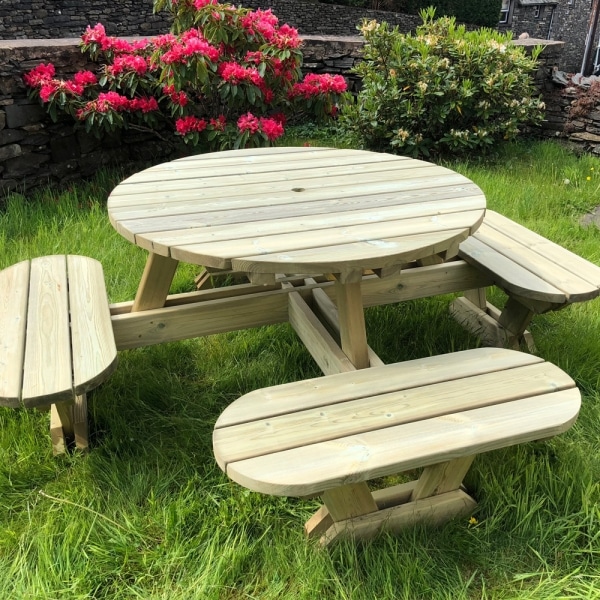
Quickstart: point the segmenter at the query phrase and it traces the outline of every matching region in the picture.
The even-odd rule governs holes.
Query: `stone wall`
[[[153,0],[147,0],[48,0],[0,0],[0,39],[42,39],[79,37],[87,27],[102,22],[110,36],[148,36],[164,33],[170,29],[170,19],[166,13],[153,14]],[[362,18],[375,19],[399,26],[404,33],[410,31],[422,21],[419,16],[362,9],[354,7],[316,3],[304,0],[243,0],[234,4],[253,9],[272,9],[282,23],[287,23],[297,28],[301,34],[329,35],[344,36],[357,34],[356,26],[361,22]]]
[[[75,127],[69,118],[54,124],[39,103],[28,99],[21,75],[41,62],[53,61],[61,75],[67,76],[78,70],[95,66],[87,63],[85,55],[80,53],[76,39],[30,41],[26,40],[0,41],[0,197],[10,190],[30,188],[50,182],[61,183],[91,175],[103,165],[116,164],[133,171],[158,162],[175,158],[189,151],[185,146],[170,143],[151,134],[129,130],[101,142],[93,136]],[[560,58],[564,43],[532,39],[514,41],[530,49],[538,44],[545,44],[536,76],[536,82],[547,104],[547,118],[541,129],[543,135],[562,139],[569,106],[575,92],[565,95],[563,86],[553,83],[552,72]],[[348,72],[361,57],[362,37],[304,36],[304,72],[326,72],[343,74],[353,82]],[[586,118],[574,122],[567,138],[579,149],[600,154],[600,107]]]
[[[190,151],[185,145],[166,141],[173,136],[160,140],[156,135],[130,129],[102,141],[80,128],[75,128],[71,119],[67,117],[54,124],[37,100],[29,100],[22,78],[23,73],[43,62],[53,62],[59,74],[66,77],[81,69],[95,69],[97,65],[89,64],[79,49],[77,39],[56,40],[26,40],[0,41],[0,197],[10,190],[30,188],[50,182],[62,183],[91,175],[103,165],[117,164],[128,169],[139,169],[161,161],[178,157]],[[362,37],[348,37],[306,36],[304,40],[303,54],[306,72],[347,73],[359,56],[362,45]]]

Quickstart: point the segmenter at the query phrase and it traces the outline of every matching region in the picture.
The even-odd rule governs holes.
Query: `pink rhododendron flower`
[[[210,119],[209,123],[212,129],[216,131],[224,131],[226,126],[226,119],[224,115],[220,115],[217,119]]]
[[[170,33],[166,34],[157,36],[152,39],[152,43],[155,48],[160,48],[169,47],[173,45],[177,40],[176,35]]]
[[[249,133],[253,134],[259,131],[260,127],[260,122],[258,118],[249,112],[244,115],[240,116],[237,122],[237,126],[240,132],[244,132],[248,131]]]
[[[243,82],[251,83],[259,87],[263,85],[264,81],[255,67],[245,67],[235,62],[224,62],[219,65],[217,72],[224,80],[233,85],[237,85]]]
[[[118,75],[123,72],[129,72],[134,71],[140,76],[145,74],[148,69],[148,65],[145,59],[141,56],[124,54],[115,57],[112,66],[109,66],[107,70],[114,76]]]
[[[284,24],[279,29],[276,33],[270,40],[271,43],[279,49],[292,49],[300,47],[302,42],[296,29]]]
[[[58,91],[58,87],[55,83],[51,81],[52,82],[47,82],[42,84],[40,90],[40,97],[43,102],[48,102],[54,94]]]
[[[108,112],[109,110],[113,110],[120,112],[128,109],[130,102],[128,98],[115,92],[112,91],[99,94],[96,103],[96,111],[102,113]]]
[[[85,44],[89,44],[95,42],[102,44],[106,39],[106,32],[104,26],[99,23],[92,28],[88,25],[82,37],[82,42]]]
[[[135,98],[129,101],[128,109],[134,111],[140,111],[145,114],[151,112],[155,111],[159,109],[158,103],[154,97],[144,97],[140,98]]]
[[[175,124],[177,133],[181,135],[185,135],[191,132],[202,132],[206,128],[207,124],[206,120],[202,119],[192,116],[187,116],[181,118],[177,120]]]
[[[163,86],[163,91],[164,95],[169,97],[169,99],[172,103],[182,107],[186,106],[189,102],[189,98],[187,94],[183,91],[176,91],[174,85]]]
[[[98,80],[95,74],[90,71],[79,71],[74,75],[73,80],[76,84],[84,86],[89,85],[93,85],[98,83]]]
[[[218,4],[218,0],[195,0],[194,3],[194,7],[198,10],[202,9],[203,8],[208,5],[214,5]]]
[[[322,75],[312,74],[308,74],[302,82],[295,84],[288,94],[289,98],[300,97],[307,99],[321,94],[334,93],[338,94],[346,91],[347,85],[343,76],[339,75],[321,74]]]
[[[242,26],[249,34],[253,35],[260,34],[269,42],[275,34],[275,31],[278,24],[278,18],[271,12],[271,8],[265,11],[259,9],[249,13],[241,19]]]
[[[272,118],[264,118],[260,117],[260,126],[261,130],[266,136],[270,141],[272,141],[282,136],[284,132],[284,128],[281,122]]]
[[[31,87],[37,87],[53,78],[55,74],[55,68],[52,63],[44,64],[42,63],[31,70],[23,76],[23,78],[26,84]]]

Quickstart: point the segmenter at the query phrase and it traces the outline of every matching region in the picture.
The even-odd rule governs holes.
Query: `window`
[[[534,8],[534,18],[539,20],[540,16],[541,9],[539,5],[536,5]]]
[[[510,10],[511,0],[502,0],[499,24],[507,24],[509,21]]]

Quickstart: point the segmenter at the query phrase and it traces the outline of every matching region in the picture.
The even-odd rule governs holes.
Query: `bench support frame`
[[[370,539],[383,530],[392,532],[421,523],[437,525],[455,518],[467,517],[472,514],[477,505],[476,501],[463,490],[462,482],[475,457],[469,456],[425,467],[419,479],[371,492],[365,482],[350,484],[326,491],[322,495],[324,505],[305,523],[305,531],[309,538],[318,538],[321,545],[325,546],[343,539]]]

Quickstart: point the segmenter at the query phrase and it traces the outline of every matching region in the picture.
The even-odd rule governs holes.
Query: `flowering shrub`
[[[467,32],[463,26],[457,26],[454,18],[446,17],[435,20],[433,8],[422,12],[423,23],[412,36],[400,34],[397,29],[390,30],[386,23],[364,22],[360,29],[365,39],[364,60],[354,70],[363,77],[363,87],[354,106],[345,108],[340,125],[364,146],[373,149],[425,156],[435,153],[458,153],[474,149],[485,149],[500,140],[515,138],[522,126],[539,124],[543,118],[544,103],[536,96],[532,74],[536,68],[537,49],[530,58],[521,47],[510,44],[510,37],[487,29]]]
[[[295,28],[280,23],[270,9],[253,11],[212,0],[155,0],[155,10],[168,9],[174,16],[172,32],[151,39],[132,42],[107,35],[103,26],[88,27],[82,37],[81,49],[102,65],[97,74],[84,70],[68,80],[57,78],[53,64],[40,64],[24,76],[25,82],[47,107],[54,120],[61,110],[84,124],[87,130],[100,134],[127,127],[152,129],[162,123],[172,123],[173,132],[187,142],[210,150],[268,145],[282,135],[288,116],[309,113],[312,117],[323,118],[335,115],[347,86],[341,75],[308,75],[301,81],[301,41]]]

